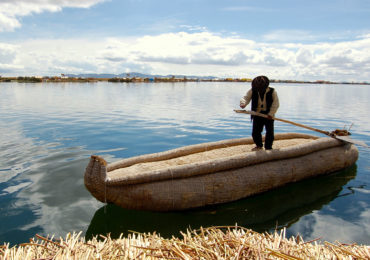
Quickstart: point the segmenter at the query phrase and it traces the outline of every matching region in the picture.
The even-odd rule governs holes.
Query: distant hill
[[[198,79],[207,79],[207,80],[211,79],[215,79],[218,77],[208,76],[198,76],[178,75],[156,75],[146,74],[134,72],[129,72],[131,73],[111,74],[65,74],[65,76],[79,78],[114,78],[118,77],[119,78],[123,78],[127,77],[131,78],[135,77],[140,78],[173,78],[171,77],[179,78],[183,78],[185,77],[189,79],[195,78]]]

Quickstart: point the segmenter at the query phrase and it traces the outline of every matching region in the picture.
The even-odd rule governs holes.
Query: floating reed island
[[[308,259],[370,259],[370,246],[364,245],[323,242],[317,240],[305,241],[299,236],[286,238],[285,229],[271,233],[259,233],[240,227],[213,227],[182,233],[182,238],[163,239],[159,234],[147,234],[133,233],[126,238],[122,237],[113,240],[109,237],[99,236],[87,241],[78,233],[69,234],[64,238],[57,239],[43,237],[38,235],[29,242],[10,248],[8,244],[0,247],[0,259],[15,260],[48,259],[150,259],[285,259],[289,260]]]

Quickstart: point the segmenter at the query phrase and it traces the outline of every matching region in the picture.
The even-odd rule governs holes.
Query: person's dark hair
[[[269,85],[269,79],[265,76],[257,76],[259,77],[255,77],[252,81],[252,88],[255,89],[266,89]]]

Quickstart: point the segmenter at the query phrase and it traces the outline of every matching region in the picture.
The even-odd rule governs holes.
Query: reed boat
[[[319,137],[311,135],[298,133],[281,133],[275,135],[273,149],[253,151],[254,145],[252,138],[246,138],[230,139],[187,146],[167,151],[128,158],[109,164],[100,156],[92,155],[85,172],[84,181],[87,188],[93,196],[101,202],[112,203],[127,209],[158,211],[170,211],[183,210],[233,201],[280,187],[286,184],[341,170],[354,164],[358,157],[358,150],[355,145],[330,137]]]

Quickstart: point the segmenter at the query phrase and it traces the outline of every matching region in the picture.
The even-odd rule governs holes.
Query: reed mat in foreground
[[[103,236],[87,241],[78,233],[69,234],[63,239],[46,238],[38,235],[29,242],[11,248],[7,245],[0,246],[0,259],[20,259],[24,260],[33,259],[286,259],[290,260],[297,259],[370,259],[370,246],[363,245],[334,243],[313,241],[304,241],[299,236],[286,238],[284,229],[274,233],[259,233],[240,227],[234,226],[232,227],[218,227],[204,228],[194,231],[188,230],[181,239],[177,238],[165,239],[156,234],[149,234],[133,233],[126,238],[111,239]]]

